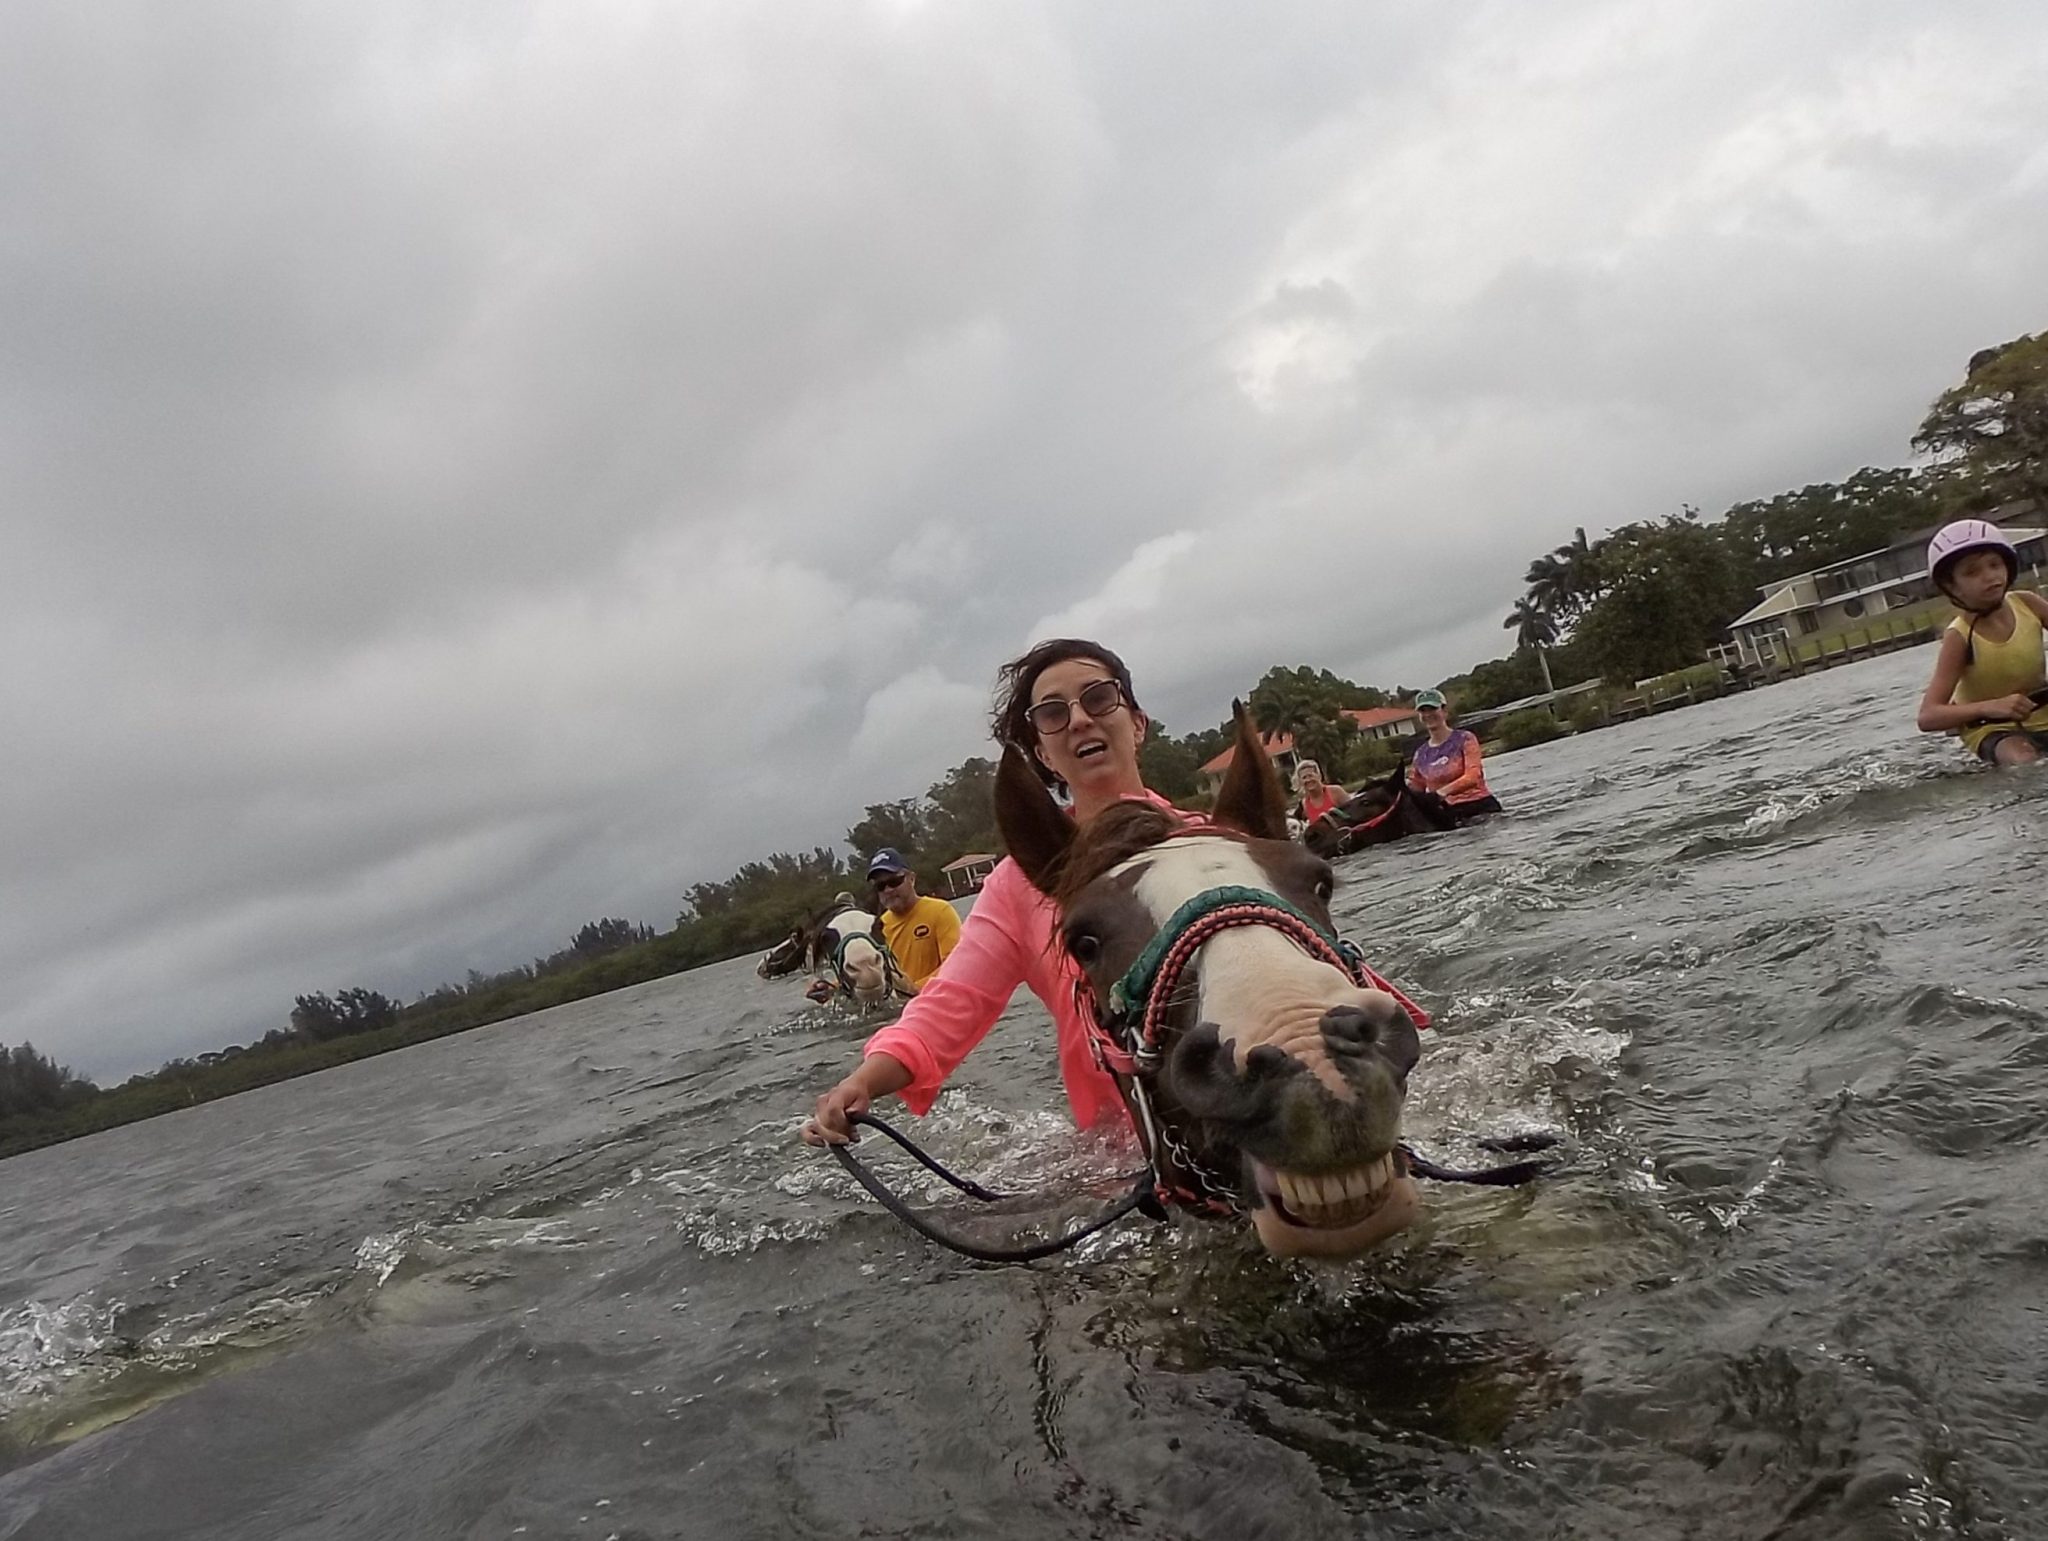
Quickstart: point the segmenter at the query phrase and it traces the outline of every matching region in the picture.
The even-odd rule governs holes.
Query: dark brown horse
[[[1433,833],[1455,827],[1458,820],[1435,793],[1417,791],[1407,785],[1405,764],[1382,780],[1363,787],[1346,802],[1309,824],[1302,837],[1309,849],[1325,859],[1335,859],[1361,849],[1398,840],[1414,834]]]
[[[1427,1024],[1335,939],[1327,907],[1334,881],[1327,863],[1287,838],[1283,797],[1273,768],[1239,704],[1236,751],[1211,822],[1193,825],[1154,804],[1132,801],[1108,810],[1080,829],[1058,808],[1018,750],[1006,751],[996,790],[998,821],[1010,852],[1033,883],[1058,903],[1063,944],[1082,969],[1104,1059],[1114,1071],[1163,1184],[1187,1202],[1248,1212],[1260,1239],[1274,1254],[1354,1255],[1410,1223],[1418,1201],[1397,1145],[1408,1073],[1419,1056],[1418,1026]]]

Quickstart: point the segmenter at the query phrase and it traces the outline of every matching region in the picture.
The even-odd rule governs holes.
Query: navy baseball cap
[[[885,847],[876,851],[870,858],[867,869],[867,876],[870,881],[879,875],[906,872],[910,870],[909,865],[895,848]]]

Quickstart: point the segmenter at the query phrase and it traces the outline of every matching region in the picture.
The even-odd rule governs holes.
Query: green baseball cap
[[[1439,691],[1434,689],[1425,689],[1417,692],[1413,703],[1416,709],[1431,708],[1443,708],[1446,704],[1445,696]]]

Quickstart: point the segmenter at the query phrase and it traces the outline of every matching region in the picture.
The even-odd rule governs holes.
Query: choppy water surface
[[[1427,1226],[1359,1265],[1278,1264],[1215,1225],[1129,1228],[1031,1271],[970,1266],[911,1239],[793,1134],[808,1099],[850,1064],[862,1031],[729,963],[0,1164],[0,1538],[619,1537],[2017,1537],[2046,1535],[2048,1026],[2036,902],[2047,779],[1982,772],[1908,723],[1927,655],[1918,651],[1498,760],[1489,775],[1515,817],[1348,861],[1338,909],[1378,965],[1439,1011],[1442,1031],[1418,1072],[1409,1124],[1426,1147],[1460,1156],[1472,1135],[1536,1124],[1571,1130],[1578,1162],[1536,1191],[1432,1191]],[[956,1165],[1016,1189],[1077,1193],[1129,1161],[1068,1128],[1042,1014],[1018,1003],[921,1130]]]

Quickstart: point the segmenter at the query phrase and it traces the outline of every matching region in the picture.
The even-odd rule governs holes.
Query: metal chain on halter
[[[1157,1124],[1161,1143],[1166,1152],[1173,1170],[1194,1184],[1195,1189],[1211,1208],[1233,1211],[1241,1207],[1241,1190],[1237,1184],[1225,1181],[1198,1160],[1176,1133],[1172,1124]]]

